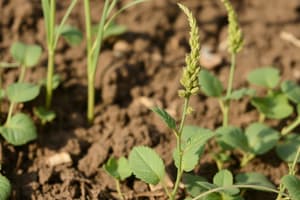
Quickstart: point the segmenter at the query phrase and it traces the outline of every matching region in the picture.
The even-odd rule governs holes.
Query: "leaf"
[[[45,123],[50,122],[54,120],[56,116],[55,112],[50,110],[48,110],[44,107],[40,106],[39,107],[35,107],[34,110],[34,114],[41,120],[42,124],[47,124]]]
[[[5,200],[9,198],[11,191],[11,185],[8,179],[4,176],[0,174],[0,198],[1,200]]]
[[[202,177],[194,175],[188,174],[183,174],[183,179],[182,179],[186,189],[189,195],[192,195],[190,196],[195,197],[204,192],[208,190],[206,187],[202,187],[201,182],[206,182],[206,179]],[[210,184],[209,182],[208,184]]]
[[[280,93],[278,93],[273,95],[265,97],[255,97],[251,100],[251,104],[259,110],[259,112],[263,113],[266,117],[273,119],[282,119],[287,117],[292,114],[293,110],[292,106],[289,103],[287,98],[284,94]]]
[[[176,123],[174,119],[163,109],[156,107],[151,109],[153,110],[152,111],[159,115],[160,117],[166,124],[169,128],[175,130],[176,128]]]
[[[9,85],[6,90],[7,96],[10,101],[14,103],[18,103],[30,101],[34,99],[38,96],[40,91],[40,87],[37,85],[32,84],[28,83],[14,83],[10,85]]]
[[[226,126],[228,127],[222,127],[216,130],[217,136],[217,141],[219,144],[224,150],[229,149],[233,149],[238,148],[244,151],[244,152],[248,152],[249,150],[248,143],[247,139],[245,135],[240,128],[235,127],[231,126]]]
[[[300,135],[298,134],[289,134],[281,141],[277,144],[276,148],[276,152],[279,157],[283,160],[287,162],[293,162],[296,156],[297,151],[300,146]],[[299,158],[298,163],[300,163],[300,159]]]
[[[271,128],[270,128],[263,124],[259,123],[253,123],[246,128],[245,134],[248,140],[248,144],[253,154],[257,155],[261,155],[265,153],[274,147],[279,139],[280,135],[279,132]]]
[[[155,151],[148,147],[142,146],[138,146],[140,147],[134,147],[129,156],[129,163],[133,172],[136,177],[140,179],[149,184],[151,184],[155,185],[162,181],[164,177],[165,173],[165,168],[162,160],[157,154]]]
[[[281,85],[281,90],[287,95],[290,100],[297,104],[299,104],[300,102],[300,86],[295,83],[296,82],[288,81],[284,81]]]
[[[229,170],[223,169],[225,170],[221,170],[216,174],[214,175],[213,179],[213,183],[216,185],[220,187],[225,187],[234,185],[233,184],[233,178],[232,174]],[[224,190],[224,192],[230,195],[235,195],[239,193],[239,189],[235,188],[230,188],[232,189],[228,189]]]
[[[225,100],[231,99],[232,100],[238,100],[245,96],[254,96],[256,92],[254,89],[242,88],[241,89],[233,91],[229,97],[225,97]]]
[[[59,74],[54,74],[52,78],[52,89],[54,90],[59,86],[61,82],[61,78]],[[43,86],[47,85],[46,84],[47,79],[42,79],[39,83],[39,85]]]
[[[10,52],[11,53],[13,58],[22,65],[23,65],[26,67],[32,67],[36,65],[41,57],[42,49],[39,45],[27,45],[23,43],[19,42],[15,42],[11,47]]]
[[[124,157],[122,157],[118,159],[120,160],[116,160],[115,158],[110,158],[106,164],[104,165],[104,169],[113,177],[119,180],[124,180],[130,176],[131,176],[132,172],[129,164],[127,159]]]
[[[5,90],[0,88],[0,100],[2,100],[5,96],[6,95]]]
[[[254,172],[249,172],[247,173],[243,173],[236,175],[235,180],[236,178],[236,184],[241,184],[248,185],[246,184],[253,185],[257,185],[264,186],[273,189],[277,188],[267,179],[267,177],[262,174]]]
[[[71,45],[76,45],[80,44],[83,38],[83,35],[81,31],[75,27],[70,25],[63,25],[59,34]]]
[[[127,30],[126,26],[115,24],[117,23],[111,22],[104,31],[104,35],[103,38],[104,40],[112,36],[117,36],[122,34],[126,32]]]
[[[204,69],[200,71],[198,78],[199,84],[203,92],[208,96],[216,97],[220,97],[222,94],[223,88],[222,84],[216,76],[215,76],[207,70]]]
[[[23,145],[37,138],[36,128],[31,118],[26,115],[22,113],[17,113],[3,126],[0,127],[0,132],[2,135],[6,140],[8,142],[16,146]]]
[[[286,188],[287,188],[289,195],[291,198],[291,200],[299,200],[300,198],[300,180],[295,176],[291,175],[287,175],[283,177],[281,181]]]
[[[275,68],[269,67],[264,67],[256,69],[249,73],[248,77],[248,81],[252,84],[260,86],[265,87],[272,89],[276,87],[279,82],[280,78],[279,74],[279,70]]]
[[[206,143],[210,138],[214,136],[214,134],[209,130],[194,126],[186,126],[183,128],[182,137],[182,147],[183,151],[182,164],[182,169],[187,172],[188,172],[194,169],[198,162],[203,152]],[[177,148],[173,151],[173,156],[176,167],[180,166],[179,165],[179,153]]]

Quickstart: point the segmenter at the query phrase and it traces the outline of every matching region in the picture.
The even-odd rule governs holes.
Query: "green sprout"
[[[94,118],[95,91],[94,85],[95,83],[95,75],[100,52],[102,47],[103,41],[109,34],[112,35],[115,33],[108,31],[112,31],[113,25],[113,21],[120,13],[129,8],[146,0],[136,0],[129,3],[120,9],[115,13],[111,17],[110,15],[113,9],[116,5],[119,0],[105,0],[104,6],[102,12],[101,18],[97,28],[92,28],[91,17],[90,0],[84,0],[85,22],[86,30],[87,52],[87,75],[88,85],[87,108],[87,118],[89,122],[92,122]],[[93,41],[93,32],[97,32],[96,33],[95,37]],[[117,33],[120,33],[120,30],[117,30]]]
[[[56,47],[60,36],[65,37],[67,41],[73,44],[76,44],[80,42],[82,38],[81,32],[75,28],[65,24],[69,16],[77,1],[78,0],[72,0],[63,18],[58,27],[56,27],[56,0],[41,0],[43,13],[45,21],[46,36],[47,40],[48,60],[47,72],[46,87],[46,107],[48,110],[51,106],[52,97],[53,89],[53,81],[55,53]]]

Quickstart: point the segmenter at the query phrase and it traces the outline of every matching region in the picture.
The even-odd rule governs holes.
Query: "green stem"
[[[264,123],[266,116],[262,113],[260,111],[259,116],[259,121],[260,123]]]
[[[87,112],[87,116],[89,123],[93,123],[92,122],[94,118],[94,111],[95,97],[94,80],[94,76],[91,74],[92,75],[88,76],[88,103]]]
[[[244,188],[260,190],[263,190],[267,192],[277,193],[278,195],[279,191],[278,190],[272,189],[268,187],[257,185],[240,185],[236,184],[238,185],[227,186],[215,188],[202,193],[196,197],[191,200],[197,200],[202,198],[208,195],[216,192],[220,192],[226,190],[234,188],[240,188],[240,189]],[[283,193],[284,196],[288,196],[287,194]]]
[[[175,199],[179,186],[183,172],[182,165],[183,156],[182,141],[181,142],[182,133],[184,125],[184,124],[186,117],[189,104],[189,97],[186,97],[184,101],[184,105],[182,115],[181,121],[176,137],[177,135],[177,147],[179,155],[179,160],[177,170],[177,175],[175,185],[173,190],[171,194],[171,200],[175,200]]]
[[[289,125],[283,128],[281,132],[281,135],[284,136],[291,132],[293,130],[298,126],[300,125],[300,116],[298,116],[294,122],[293,122]]]
[[[231,56],[231,61],[230,72],[229,77],[227,90],[226,97],[227,97],[223,104],[224,105],[223,114],[223,125],[224,127],[228,126],[229,119],[230,101],[230,97],[232,92],[233,86],[234,75],[236,66],[236,54],[233,53]]]
[[[115,178],[116,185],[116,189],[119,196],[120,200],[124,200],[123,194],[122,194],[120,185],[120,181],[116,179]]]
[[[245,153],[244,152],[243,157],[241,161],[240,166],[243,167],[247,165],[249,161],[253,159],[254,157],[255,159],[255,155],[250,153]]]
[[[18,81],[19,83],[24,81],[24,79],[26,72],[26,67],[22,65],[21,68],[21,69]]]
[[[47,73],[47,77],[46,82],[47,80],[46,87],[46,108],[49,109],[50,109],[52,100],[53,90],[52,82],[54,70],[54,51],[53,51],[49,49],[48,52],[48,62]]]
[[[9,109],[7,117],[5,124],[5,125],[8,124],[11,118],[15,104],[16,103],[11,103]]]

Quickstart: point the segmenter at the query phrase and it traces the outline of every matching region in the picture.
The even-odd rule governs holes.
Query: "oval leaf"
[[[159,115],[161,119],[165,122],[168,127],[172,129],[176,129],[176,123],[174,119],[163,109],[156,107],[151,109],[153,110],[152,111]]]
[[[9,100],[14,103],[18,103],[30,101],[34,99],[38,96],[40,91],[40,87],[37,85],[32,84],[28,83],[13,83],[7,87],[6,93]]]
[[[299,200],[300,198],[300,180],[295,176],[291,175],[287,175],[283,177],[281,181],[288,191],[289,195],[290,196],[292,200]]]
[[[278,141],[280,136],[279,132],[271,128],[270,128],[263,124],[259,123],[254,123],[247,127],[245,134],[248,140],[249,149],[250,148],[252,153],[256,155],[260,155],[265,153],[271,149],[276,145]]]
[[[296,134],[290,134],[285,137],[284,140],[279,142],[276,147],[276,152],[279,157],[283,160],[287,162],[293,162],[295,158],[297,151],[300,146],[300,135]],[[300,158],[298,161],[299,164],[300,160]]]
[[[106,172],[116,179],[121,180],[121,181],[124,180],[130,176],[131,176],[132,172],[128,161],[125,157],[122,157],[118,159],[120,160],[116,160],[115,158],[110,158],[106,164],[104,166],[104,170],[105,168]]]
[[[13,58],[22,65],[23,65],[26,67],[32,67],[36,65],[41,57],[42,49],[39,45],[27,45],[23,43],[19,42],[17,42],[13,44],[10,50],[11,53]]]
[[[259,185],[264,186],[273,189],[277,188],[267,179],[267,177],[262,174],[254,172],[249,172],[247,173],[243,173],[236,175],[235,180],[236,178],[236,184],[242,184],[255,185]]]
[[[290,100],[297,104],[299,104],[300,102],[300,86],[298,86],[295,82],[289,81],[285,81],[281,84],[281,88],[283,92],[287,95]]]
[[[11,186],[9,180],[7,178],[0,174],[0,198],[1,200],[5,200],[9,198],[11,191]]]
[[[50,110],[48,110],[44,107],[40,106],[39,107],[35,107],[34,110],[34,114],[41,120],[42,124],[47,124],[45,123],[50,122],[54,120],[56,116],[55,112]]]
[[[225,170],[220,170],[213,178],[213,183],[218,186],[221,187],[225,187],[233,185],[233,178],[232,174],[229,170],[223,169]],[[224,192],[231,195],[235,195],[239,193],[239,189],[235,188],[231,188],[233,189],[228,189],[224,190]]]
[[[12,117],[5,125],[5,126],[0,127],[0,132],[7,142],[17,146],[19,145],[23,145],[37,138],[37,135],[35,126],[31,118],[26,115],[22,113],[18,113]]]
[[[139,146],[141,147],[134,147],[129,156],[129,163],[132,170],[135,176],[140,179],[149,184],[157,185],[159,182],[163,180],[165,173],[165,168],[162,159],[158,156],[156,152],[150,148],[143,146]]]
[[[212,74],[207,70],[204,69],[200,71],[198,78],[199,84],[203,92],[208,96],[216,97],[220,97],[222,94],[223,88],[222,84],[217,77]]]
[[[233,91],[229,97],[225,97],[225,100],[229,99],[234,100],[238,100],[244,97],[245,96],[254,96],[256,92],[254,89],[242,88],[241,89]]]
[[[276,87],[279,82],[280,78],[279,74],[279,70],[275,68],[269,67],[262,67],[264,68],[260,68],[256,69],[249,73],[248,77],[248,81],[252,84],[264,87],[271,88],[271,89]]]

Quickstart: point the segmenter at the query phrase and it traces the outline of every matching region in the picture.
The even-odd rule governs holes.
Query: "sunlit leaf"
[[[11,185],[8,179],[4,176],[0,174],[0,198],[1,200],[5,200],[9,198],[11,191]]]
[[[118,159],[120,160],[116,160],[115,158],[110,158],[104,166],[104,169],[113,177],[119,180],[124,180],[130,176],[131,176],[132,172],[128,161],[125,157],[122,157]]]
[[[256,85],[265,87],[270,88],[275,88],[279,82],[280,78],[279,74],[279,70],[275,68],[269,67],[264,67],[256,69],[249,73],[248,77],[248,81],[253,84]]]
[[[27,45],[23,43],[19,42],[15,42],[11,47],[10,52],[11,53],[13,58],[22,65],[23,65],[26,67],[32,67],[36,65],[41,57],[42,49],[39,45]]]
[[[200,71],[198,78],[199,84],[201,88],[202,91],[208,96],[216,97],[220,97],[222,95],[223,89],[222,83],[221,83],[219,79],[207,70],[204,69]]]
[[[61,30],[59,34],[71,45],[76,45],[80,44],[83,38],[83,35],[81,31],[75,27],[70,25],[63,25],[65,26],[61,27]]]
[[[291,200],[299,200],[300,198],[300,180],[295,176],[291,175],[287,175],[283,177],[281,181],[286,188],[287,188],[289,195],[291,198]]]
[[[36,85],[29,83],[14,83],[10,85],[9,85],[6,90],[6,93],[9,100],[14,103],[18,103],[30,101],[34,99],[38,96],[40,91],[40,87],[37,85]]]

